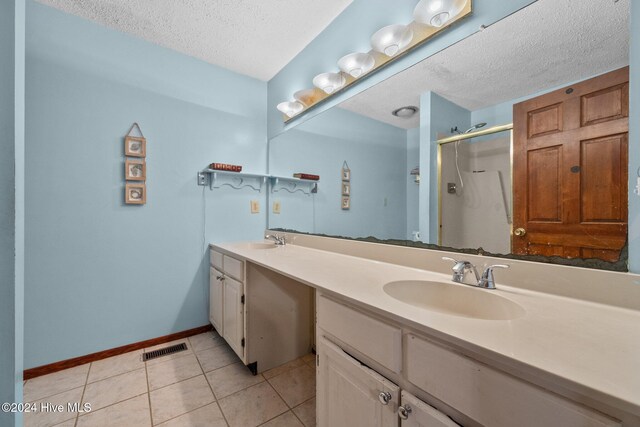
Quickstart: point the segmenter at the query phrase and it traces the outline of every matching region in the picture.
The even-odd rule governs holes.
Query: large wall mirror
[[[419,242],[464,250],[479,248],[493,254],[554,257],[558,260],[594,259],[605,269],[607,263],[625,265],[628,212],[628,186],[629,20],[630,0],[603,2],[599,0],[539,0],[530,5],[338,105],[282,133],[269,141],[269,174],[280,176],[307,173],[321,176],[315,191],[312,186],[291,184],[276,186],[270,194],[269,228],[335,236]],[[343,169],[349,169],[348,181],[344,180]]]

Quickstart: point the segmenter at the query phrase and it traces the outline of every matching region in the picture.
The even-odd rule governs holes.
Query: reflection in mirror
[[[317,193],[303,193],[292,186],[270,193],[271,203],[280,202],[280,212],[269,214],[269,227],[344,237],[409,240],[458,248],[479,248],[492,253],[562,257],[566,259],[593,258],[624,263],[627,222],[627,172],[629,0],[603,3],[599,0],[539,0],[517,12],[270,140],[269,174],[287,176],[300,172],[321,175]],[[349,209],[343,209],[342,165],[346,161],[351,169]],[[391,114],[406,105],[419,107],[415,114]],[[456,142],[455,137],[468,130],[471,137]],[[496,127],[513,123],[513,128],[494,132]],[[479,123],[486,123],[485,127],[472,128]]]
[[[510,125],[494,128],[497,132],[473,137],[474,133],[466,132],[460,135],[460,139],[449,142],[450,138],[440,141],[438,158],[440,230],[439,245],[456,248],[481,248],[492,253],[509,253],[511,249],[511,226],[512,222],[511,203],[511,152],[512,134]]]

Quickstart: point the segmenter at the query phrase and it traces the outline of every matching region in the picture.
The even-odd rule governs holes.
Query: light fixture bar
[[[283,118],[285,123],[313,108],[346,89],[361,79],[376,72],[414,50],[448,27],[471,14],[473,9],[473,0],[421,0],[414,10],[414,20],[406,25],[394,25],[388,27],[404,27],[411,36],[410,40],[404,46],[402,41],[395,47],[391,46],[387,49],[376,47],[365,53],[355,53],[347,55],[338,61],[339,71],[322,73],[314,78],[314,89],[304,89],[295,93],[311,93],[306,90],[315,91],[312,96],[306,96],[304,102],[294,96],[296,105],[291,105],[292,101],[284,102],[278,105],[278,109],[283,113]],[[380,30],[376,34],[384,29],[389,30],[387,26]],[[280,107],[286,108],[288,112],[283,111]],[[327,85],[327,80],[332,81]]]

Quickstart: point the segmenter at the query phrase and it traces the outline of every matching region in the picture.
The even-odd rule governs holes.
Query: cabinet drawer
[[[318,326],[330,334],[394,372],[401,373],[401,357],[402,335],[401,329],[389,325],[360,312],[321,296],[318,301]]]
[[[223,270],[223,254],[219,252],[212,250],[210,250],[210,264],[214,267],[219,270]]]
[[[483,425],[500,427],[505,426],[533,427],[540,426],[586,427],[621,426],[619,422],[589,408],[579,405],[564,398],[444,348],[411,334],[405,336],[406,353],[405,374],[408,380],[416,386]]]
[[[244,281],[244,262],[231,257],[227,255],[224,255],[224,267],[223,271],[228,275],[240,281]]]

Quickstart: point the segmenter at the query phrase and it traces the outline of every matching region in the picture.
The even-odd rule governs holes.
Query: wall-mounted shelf
[[[308,180],[290,177],[270,176],[272,193],[280,191],[286,191],[290,193],[301,192],[308,195],[318,192],[318,181],[314,180]]]
[[[240,189],[246,187],[252,188],[254,190],[260,192],[267,181],[268,175],[260,174],[253,174],[238,172],[232,172],[209,169],[206,169],[201,172],[209,175],[209,183],[210,189],[219,188],[225,185],[235,189]]]

